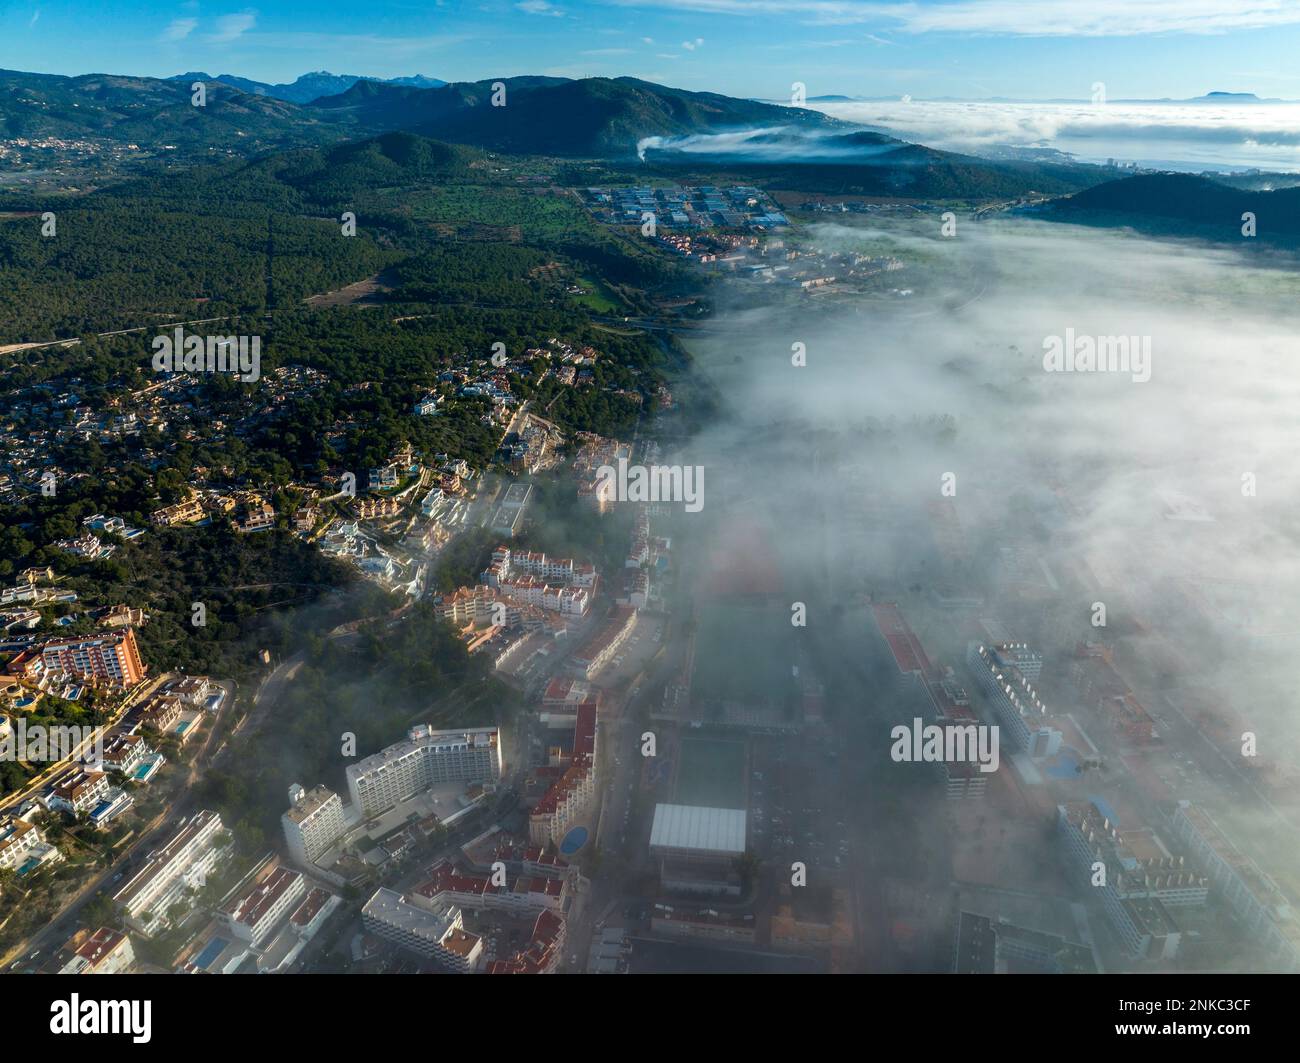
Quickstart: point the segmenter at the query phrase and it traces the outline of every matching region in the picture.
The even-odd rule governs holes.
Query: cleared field
[[[571,199],[529,190],[506,188],[448,186],[428,189],[420,194],[412,203],[411,214],[415,220],[450,225],[484,225],[498,227],[517,227],[525,240],[555,238],[578,232],[597,232],[597,226],[584,209]]]
[[[314,308],[328,308],[338,306],[381,303],[385,294],[392,290],[395,280],[392,271],[384,271],[334,291],[310,296],[303,301]]]
[[[621,305],[611,294],[603,283],[588,276],[580,276],[577,283],[588,290],[585,294],[575,297],[575,302],[588,308],[598,313],[612,313],[618,311]]]

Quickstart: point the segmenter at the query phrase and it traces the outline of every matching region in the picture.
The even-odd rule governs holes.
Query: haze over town
[[[1134,1000],[1175,972],[1220,1000],[1240,975],[1300,971],[1300,725],[1286,695],[1300,644],[1300,473],[1296,469],[1300,112],[1293,67],[1300,4],[1252,3],[773,0],[536,0],[352,7],[327,2],[246,9],[144,4],[104,13],[34,7],[0,13],[0,829],[0,966],[6,973],[375,974],[611,974],[1130,975]],[[109,1021],[60,999],[62,1034]],[[998,993],[979,981],[961,1006],[985,1015]],[[400,989],[361,991],[367,1007],[401,1002]]]

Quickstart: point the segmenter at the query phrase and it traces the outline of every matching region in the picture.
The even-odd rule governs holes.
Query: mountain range
[[[271,84],[229,74],[213,76],[203,72],[189,72],[166,79],[191,84],[198,79],[207,82],[216,81],[255,95],[269,96],[297,104],[306,104],[322,97],[345,92],[358,82],[363,81],[418,88],[436,88],[445,85],[445,81],[420,75],[395,78],[366,78],[356,75],[336,75],[323,70],[300,75],[294,82]]]
[[[589,78],[578,80],[547,77],[517,77],[450,84],[432,91],[361,81],[342,94],[313,101],[310,110],[372,129],[403,129],[451,141],[514,153],[616,157],[633,155],[638,141],[648,136],[671,136],[775,124],[825,128],[850,128],[818,112],[707,93],[670,88],[632,78]]]
[[[0,70],[0,139],[78,141],[132,147],[149,156],[228,154],[250,156],[287,147],[330,142],[340,138],[340,132],[327,119],[292,103],[215,83],[209,84],[205,108],[193,106],[189,82],[91,73],[74,77]]]
[[[725,130],[761,124],[851,128],[814,111],[665,87],[634,79],[519,77],[423,87],[358,79],[341,92],[298,103],[222,79],[205,80],[205,106],[193,106],[190,87],[202,74],[159,79],[93,73],[74,77],[0,70],[0,138],[98,139],[136,144],[143,151],[204,149],[225,154],[252,155],[266,149],[352,139],[398,129],[499,151],[604,157],[634,157],[639,138]]]
[[[805,192],[928,197],[1014,198],[1031,192],[1065,194],[1106,179],[1106,171],[1093,166],[979,159],[916,145],[827,116],[817,110],[672,88],[628,77],[573,79],[527,76],[423,87],[361,79],[340,92],[299,104],[222,80],[205,80],[204,106],[193,104],[191,86],[202,74],[157,79],[95,74],[73,77],[0,71],[0,149],[5,138],[51,139],[93,155],[95,144],[108,143],[135,154],[175,159],[250,158],[291,149],[328,146],[398,131],[493,152],[607,160],[627,165],[674,170],[699,167]],[[680,144],[716,138],[717,151],[680,150]],[[738,139],[745,141],[747,152],[720,150]],[[642,154],[642,146],[652,142],[656,150]]]

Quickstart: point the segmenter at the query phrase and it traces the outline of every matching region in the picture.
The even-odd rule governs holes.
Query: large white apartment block
[[[1183,855],[1173,853],[1155,833],[1141,825],[1122,830],[1113,822],[1107,806],[1094,799],[1058,805],[1058,831],[1077,883],[1097,893],[1116,933],[1131,955],[1140,958],[1174,958],[1180,948],[1182,932],[1168,910],[1204,906],[1208,897],[1210,880],[1196,868],[1188,866]],[[1105,867],[1105,881],[1099,888],[1094,881],[1099,863]]]
[[[1289,901],[1273,879],[1264,872],[1255,861],[1240,851],[1214,819],[1192,802],[1180,800],[1169,822],[1174,832],[1204,866],[1219,898],[1231,908],[1241,924],[1283,971],[1293,972],[1300,969],[1300,930]]]
[[[471,623],[476,625],[486,623],[508,627],[519,626],[531,631],[561,626],[539,606],[533,607],[526,602],[506,595],[500,588],[480,584],[473,587],[463,587],[444,597],[439,604],[440,615],[450,623],[459,626]]]
[[[539,577],[530,576],[501,579],[497,585],[500,593],[515,601],[566,615],[583,616],[589,607],[590,595],[585,588],[574,586],[552,586]]]
[[[534,586],[558,584],[572,591],[589,590],[595,585],[596,571],[592,564],[579,564],[570,558],[548,558],[544,553],[527,551],[514,551],[503,545],[494,550],[490,565],[482,575],[483,582],[492,587],[513,588],[510,592],[513,597],[520,598]],[[584,594],[573,594],[570,599],[582,602],[582,610],[586,609],[588,596]],[[542,604],[540,599],[532,604]]]
[[[552,580],[571,580],[574,573],[574,561],[569,558],[548,558],[544,553],[529,551],[511,551],[503,546],[493,553],[493,562],[502,557],[510,567],[524,573]]]
[[[533,844],[558,846],[567,834],[586,814],[595,794],[595,770],[589,758],[578,758],[530,814],[529,825],[530,840]]]
[[[472,588],[460,588],[442,599],[439,606],[441,617],[454,625],[490,622],[502,620],[508,625],[518,619],[519,611],[517,607],[512,608],[493,586],[479,585]]]
[[[980,688],[987,697],[997,715],[1003,733],[1016,749],[1022,749],[1036,759],[1055,755],[1060,749],[1064,734],[1057,728],[1031,682],[1019,669],[1019,664],[1027,662],[1041,670],[1041,657],[1026,650],[1022,644],[1009,644],[986,646],[971,642],[968,647],[967,661]]]
[[[526,575],[501,579],[496,585],[502,593],[515,600],[530,605],[540,607],[548,587],[547,583],[538,577]]]
[[[307,793],[300,785],[290,787],[291,808],[281,816],[287,846],[294,860],[300,865],[310,867],[346,832],[348,826],[342,803],[338,795],[320,784]]]
[[[529,822],[530,840],[534,845],[559,847],[568,831],[584,817],[595,795],[596,783],[597,701],[593,699],[580,705],[574,718],[574,732],[572,750],[563,774],[557,778],[530,811]]]
[[[378,815],[410,797],[433,786],[449,782],[488,783],[500,779],[503,763],[499,729],[494,727],[465,730],[434,730],[427,724],[411,728],[407,740],[389,747],[347,768],[346,775],[352,804],[366,820]]]
[[[404,948],[437,962],[455,972],[469,973],[479,969],[484,949],[481,938],[464,930],[463,912],[453,904],[432,908],[417,907],[397,892],[381,887],[366,903],[362,910],[363,925],[370,932]]]
[[[148,936],[170,924],[169,910],[191,891],[200,889],[225,849],[226,837],[219,814],[213,811],[201,811],[182,823],[175,835],[161,848],[150,853],[145,865],[117,891],[113,898],[131,926]]]
[[[567,665],[571,672],[585,679],[591,679],[611,660],[635,629],[638,618],[638,611],[630,605],[620,605],[615,607],[607,617],[568,660]]]
[[[554,580],[570,580],[574,573],[574,561],[568,558],[548,558],[544,553],[529,551],[513,551],[507,546],[502,545],[493,551],[490,567],[487,574],[490,582],[495,582],[490,578],[495,574],[503,574],[513,572]]]
[[[1029,682],[1037,682],[1041,677],[1043,661],[1043,656],[1030,648],[1027,643],[1008,641],[995,644],[995,650],[1000,661],[1006,666],[1013,667]]]
[[[282,866],[275,868],[228,903],[223,910],[227,925],[234,936],[255,946],[260,945],[268,936],[297,906],[306,893],[306,881],[300,872]]]
[[[575,586],[548,589],[543,596],[542,607],[563,615],[582,616],[586,614],[590,603],[590,597],[586,589]]]
[[[290,927],[302,940],[311,940],[334,911],[342,902],[341,898],[318,886],[310,889],[296,909],[290,915]]]

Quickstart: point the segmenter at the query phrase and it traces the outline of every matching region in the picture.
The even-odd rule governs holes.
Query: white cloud
[[[1010,0],[967,0],[956,3],[925,6],[891,5],[890,18],[898,18],[909,32],[933,31],[1016,34],[1034,36],[1122,36],[1161,33],[1216,33],[1228,30],[1261,28],[1300,22],[1300,6],[1292,0],[1091,0],[1087,4],[1071,0],[1030,0],[1021,3]]]
[[[522,0],[515,6],[520,10],[528,14],[556,17],[562,17],[565,12],[554,7],[546,0]]]
[[[180,18],[172,20],[160,35],[160,39],[165,42],[172,42],[182,40],[188,37],[197,26],[197,18]]]
[[[885,129],[904,139],[948,150],[977,152],[995,146],[1052,147],[1090,159],[1110,157],[1157,166],[1185,163],[1203,164],[1206,168],[1256,166],[1266,169],[1300,170],[1300,103],[1169,103],[1117,100],[1103,104],[981,101],[890,101],[809,104],[832,116]]]
[[[210,38],[215,43],[228,43],[238,39],[256,24],[256,16],[249,12],[222,16],[216,20],[216,29]]]
[[[756,14],[785,14],[811,23],[834,24],[873,23],[912,33],[941,32],[1027,36],[1128,36],[1167,33],[1218,33],[1234,30],[1267,28],[1300,23],[1300,5],[1294,0],[1088,0],[965,0],[928,4],[858,0],[605,0],[623,6],[653,6],[704,13],[749,16]]]
[[[694,51],[703,46],[704,42],[703,38],[697,38],[693,41],[686,41],[682,42],[681,47],[687,51]]]

